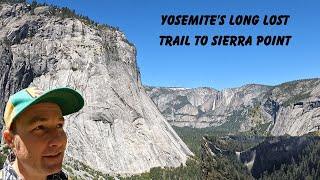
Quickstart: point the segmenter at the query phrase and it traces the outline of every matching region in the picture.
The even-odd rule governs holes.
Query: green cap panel
[[[80,110],[84,105],[84,100],[80,93],[70,88],[65,87],[53,89],[46,92],[42,94],[43,91],[37,89],[32,87],[24,89],[16,93],[10,97],[5,110],[4,117],[6,128],[9,129],[13,121],[23,112],[29,107],[35,104],[45,102],[49,102],[57,104],[61,110],[63,115],[71,114]]]

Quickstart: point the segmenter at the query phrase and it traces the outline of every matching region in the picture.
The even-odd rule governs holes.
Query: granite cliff
[[[161,114],[150,98],[146,94],[141,82],[136,60],[136,48],[126,39],[124,34],[116,29],[105,25],[93,24],[86,19],[71,13],[67,10],[46,6],[35,6],[24,3],[0,3],[0,116],[3,117],[4,106],[10,95],[29,86],[35,86],[42,89],[50,89],[61,86],[71,87],[79,91],[85,98],[85,106],[81,111],[66,117],[67,121],[65,128],[68,136],[68,144],[65,162],[81,162],[98,171],[113,175],[130,175],[145,172],[154,167],[175,167],[185,163],[188,157],[194,155],[184,143]]]
[[[178,126],[190,126],[199,128],[210,127],[216,127],[220,130],[235,131],[251,131],[268,132],[274,135],[282,135],[286,134],[295,135],[302,135],[317,129],[313,128],[320,124],[320,79],[307,79],[284,83],[276,86],[268,86],[255,84],[251,84],[236,88],[232,88],[219,91],[212,88],[199,88],[191,89],[183,88],[145,87],[148,94],[168,121],[173,125]]]

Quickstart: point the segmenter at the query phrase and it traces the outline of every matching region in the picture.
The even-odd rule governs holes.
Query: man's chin
[[[48,157],[43,157],[43,162],[44,160],[43,165],[44,165],[43,167],[44,169],[49,175],[52,174],[60,172],[62,168],[62,165],[64,153],[62,153],[56,156]]]
[[[49,175],[57,173],[61,171],[62,167],[62,162],[59,164],[55,164],[45,165],[47,166],[43,167],[43,171],[45,171],[47,175]]]
[[[61,171],[62,167],[62,163],[59,165],[53,166],[49,166],[46,170],[48,175],[57,173]]]

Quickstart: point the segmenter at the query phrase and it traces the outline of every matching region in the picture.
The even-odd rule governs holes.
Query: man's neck
[[[14,161],[12,166],[15,171],[19,177],[20,178],[24,180],[46,180],[47,178],[47,176],[38,174],[35,174],[31,172],[29,172],[24,168],[22,164],[18,162],[17,158],[16,157],[15,161]]]

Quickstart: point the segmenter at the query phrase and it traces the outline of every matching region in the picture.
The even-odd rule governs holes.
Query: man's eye
[[[57,125],[57,128],[63,128],[63,123],[61,123]]]
[[[33,129],[36,130],[43,130],[44,128],[44,126],[42,125],[40,125],[35,128]]]

